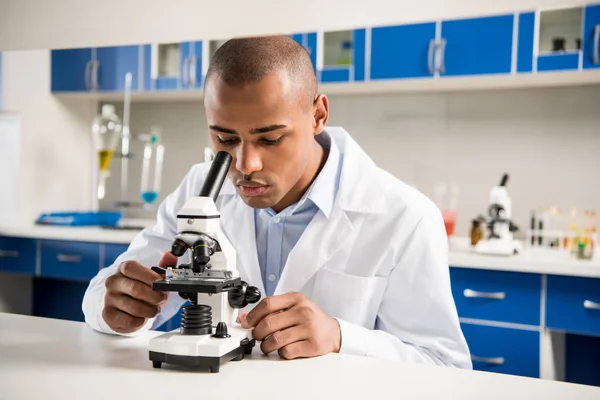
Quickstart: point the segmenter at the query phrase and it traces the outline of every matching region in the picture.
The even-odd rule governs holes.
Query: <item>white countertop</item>
[[[521,254],[508,257],[479,255],[471,251],[467,238],[457,237],[450,240],[449,264],[454,267],[536,273],[600,278],[600,250],[596,252],[594,259],[590,260],[578,260],[567,254],[560,251],[545,249],[525,249]],[[29,225],[0,225],[0,236],[6,236],[79,241],[129,244],[134,237],[139,233],[138,229],[129,229],[119,230],[96,227],[72,227]],[[128,226],[149,226],[153,224],[154,220],[122,220]]]
[[[345,399],[386,398],[411,399],[417,398],[474,400],[515,399],[600,399],[600,388],[596,387],[482,372],[412,364],[336,354],[310,359],[286,361],[275,356],[263,357],[256,346],[254,354],[241,361],[227,364],[216,374],[189,371],[166,366],[154,370],[148,358],[148,340],[161,332],[150,332],[134,339],[97,333],[82,323],[0,313],[0,396],[3,400],[40,398],[49,399],[103,399],[116,398],[161,399],[193,398],[214,399],[219,398],[274,399],[341,398]]]

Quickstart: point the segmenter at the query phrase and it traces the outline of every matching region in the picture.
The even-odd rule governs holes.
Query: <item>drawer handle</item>
[[[82,261],[82,257],[79,255],[71,255],[59,254],[58,253],[57,258],[59,262],[70,263],[78,263]]]
[[[506,360],[502,357],[489,358],[476,356],[477,355],[471,355],[471,357],[472,361],[485,363],[495,365],[503,365],[505,361]]]
[[[19,253],[18,251],[14,251],[0,250],[0,258],[17,258],[19,257]]]
[[[506,295],[504,292],[491,292],[493,293],[480,292],[469,289],[465,289],[463,293],[465,297],[472,298],[484,298],[501,300],[505,299]]]
[[[594,302],[589,300],[585,300],[583,306],[584,304],[584,308],[589,309],[591,309],[600,310],[600,303]]]

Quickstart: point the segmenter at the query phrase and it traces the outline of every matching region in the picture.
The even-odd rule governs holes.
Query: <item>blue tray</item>
[[[107,226],[112,227],[117,226],[122,217],[122,211],[99,211],[97,212],[61,212],[43,213],[36,219],[35,223],[41,225],[70,226]]]

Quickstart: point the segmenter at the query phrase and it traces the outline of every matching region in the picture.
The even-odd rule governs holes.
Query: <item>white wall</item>
[[[600,188],[594,173],[600,170],[600,86],[582,88],[563,88],[418,95],[331,96],[331,125],[343,125],[379,165],[431,196],[435,182],[446,181],[458,183],[461,190],[457,229],[459,235],[467,235],[471,218],[486,212],[489,191],[505,171],[510,174],[509,188],[516,222],[526,230],[530,209],[542,206],[556,206],[565,210],[572,207],[600,209]],[[176,186],[190,165],[203,159],[202,148],[208,144],[205,115],[201,103],[133,104],[131,120],[133,130],[147,129],[151,124],[159,124],[163,127],[166,150],[164,189],[160,199]],[[139,199],[139,161],[131,164],[131,199]],[[107,206],[118,197],[118,179],[108,182]],[[134,210],[129,215],[139,217],[152,217],[155,211]],[[118,164],[115,169],[115,177],[119,174]],[[133,149],[139,154],[141,145]]]
[[[19,175],[20,182],[18,219],[31,223],[39,213],[45,210],[86,210],[93,206],[91,194],[92,155],[91,148],[91,122],[96,110],[95,102],[81,100],[66,102],[61,102],[50,94],[50,51],[39,51],[3,52],[4,96],[4,109],[20,115],[20,139],[21,155]],[[10,150],[0,148],[0,157],[4,157],[3,152]]]
[[[38,0],[34,1],[2,0],[0,4],[0,49],[40,49],[70,47],[82,47],[136,43],[179,41],[199,39],[226,38],[232,36],[344,29],[367,25],[377,25],[479,15],[483,14],[512,12],[523,10],[579,5],[585,4],[584,0],[505,0],[501,1],[463,0],[424,0],[418,1],[400,0],[347,0],[343,1],[305,0],[242,0],[222,2],[193,0],[179,0],[175,2],[163,0],[108,0],[83,2],[72,0]]]

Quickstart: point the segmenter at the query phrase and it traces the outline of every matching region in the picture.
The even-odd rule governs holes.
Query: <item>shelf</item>
[[[583,7],[576,7],[574,8],[569,8],[541,11],[539,19],[539,39],[538,52],[546,54],[550,53],[563,54],[562,51],[571,52],[581,50],[581,41],[583,26]]]
[[[499,75],[480,77],[446,77],[438,79],[429,78],[400,80],[401,79],[349,83],[327,83],[319,86],[319,92],[329,95],[359,95],[378,94],[450,92],[513,89],[573,86],[600,84],[600,70],[589,70],[587,71],[548,72],[532,74]],[[202,101],[203,97],[202,89],[196,90],[149,92],[132,92],[132,102],[142,102]],[[100,93],[78,92],[76,93],[55,93],[53,97],[63,100],[68,100],[123,101],[123,92],[104,92]]]

